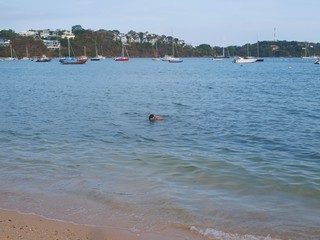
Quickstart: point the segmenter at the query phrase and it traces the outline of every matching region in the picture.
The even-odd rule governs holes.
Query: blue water
[[[235,239],[242,237],[255,239],[259,236],[284,239],[320,239],[320,68],[312,62],[301,59],[276,59],[270,58],[261,63],[239,65],[227,60],[216,62],[209,59],[185,59],[183,63],[154,62],[149,59],[132,59],[127,63],[115,62],[111,59],[74,66],[60,65],[57,60],[47,63],[37,63],[29,61],[1,61],[0,67],[0,208],[17,209],[24,212],[41,214],[47,217],[96,225],[116,219],[129,219],[126,227],[139,231],[170,223],[187,226],[208,238]],[[149,113],[166,117],[164,121],[148,122]]]

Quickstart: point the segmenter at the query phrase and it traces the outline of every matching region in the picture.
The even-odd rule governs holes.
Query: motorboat
[[[248,58],[238,57],[234,59],[233,62],[234,63],[241,63],[239,64],[246,63],[253,63],[257,61],[257,59],[255,58]]]
[[[171,58],[169,61],[169,63],[179,63],[183,62],[183,60],[179,58]]]
[[[46,56],[47,55],[42,55],[42,57],[34,59],[35,62],[50,62],[51,60],[52,59]]]

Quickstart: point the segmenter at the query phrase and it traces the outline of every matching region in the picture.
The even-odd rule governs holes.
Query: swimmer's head
[[[149,120],[153,120],[154,116],[155,118],[154,114],[150,114],[149,116]]]

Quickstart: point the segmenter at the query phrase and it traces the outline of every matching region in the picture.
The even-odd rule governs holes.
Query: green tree
[[[11,39],[17,35],[13,30],[9,29],[10,30],[1,30],[0,33],[0,37],[5,37],[3,38]]]
[[[81,25],[76,25],[72,26],[72,33],[76,34],[75,35],[84,33],[85,32],[85,28],[84,30]]]

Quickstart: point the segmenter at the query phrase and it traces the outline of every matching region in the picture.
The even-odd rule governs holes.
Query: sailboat
[[[260,53],[259,42],[258,40],[257,43],[257,62],[262,62],[265,60],[258,55],[260,55],[259,51]]]
[[[225,49],[223,46],[222,51],[222,55],[220,55],[213,57],[213,60],[218,61],[222,60],[226,58],[229,58],[229,56],[226,56],[225,53]]]
[[[155,49],[155,57],[152,58],[152,61],[161,61],[161,58],[159,57],[158,52],[157,44],[156,42]]]
[[[12,47],[11,43],[10,45],[10,57],[4,59],[6,60],[10,60],[8,61],[14,60],[18,60],[18,58],[17,58],[13,48]]]
[[[26,56],[21,59],[22,60],[30,60],[27,46],[26,49]]]
[[[60,58],[59,61],[62,64],[83,64],[87,62],[88,58],[86,57],[82,57],[78,58],[74,57],[71,57],[70,50],[70,41],[68,37],[68,51],[69,57]]]
[[[304,59],[317,59],[317,56],[313,55],[312,57],[310,54],[310,52],[308,48],[308,47],[307,43],[306,46],[303,48],[301,49],[305,50],[305,52],[304,56],[301,57]],[[313,48],[313,46],[309,46],[312,48]]]
[[[99,61],[106,58],[102,57],[104,56],[98,55],[97,45],[95,40],[95,46],[96,56],[92,58],[91,57],[91,61]]]
[[[122,42],[122,55],[114,58],[115,61],[122,61],[120,62],[128,61],[129,59],[129,55],[126,48],[125,47],[125,46]],[[126,58],[125,53],[125,51],[127,56]]]
[[[173,40],[172,45],[172,49],[173,53],[172,51],[172,56],[169,60],[169,63],[179,63],[183,62],[183,60],[177,57],[173,57],[175,56],[174,53],[175,53],[174,48],[175,50],[175,44]]]

